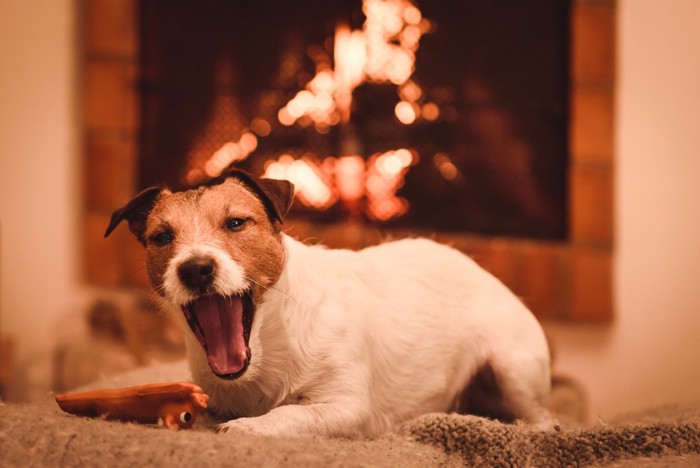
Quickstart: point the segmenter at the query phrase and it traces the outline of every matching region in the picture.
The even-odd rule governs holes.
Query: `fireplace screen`
[[[556,239],[566,238],[568,135],[569,6],[567,1],[446,0],[442,1],[380,0],[234,1],[149,0],[140,2],[141,74],[140,184],[165,183],[176,188],[218,174],[231,163],[255,174],[291,180],[298,190],[293,215],[323,222],[361,221],[381,226]]]

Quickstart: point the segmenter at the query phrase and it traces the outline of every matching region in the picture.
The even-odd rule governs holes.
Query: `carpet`
[[[564,425],[559,431],[537,432],[522,424],[507,424],[475,416],[440,413],[421,416],[397,428],[394,432],[370,439],[280,439],[215,433],[213,421],[206,417],[199,419],[192,430],[176,432],[157,427],[76,417],[61,412],[51,396],[39,404],[7,404],[0,406],[0,458],[4,466],[187,466],[384,466],[598,466],[700,466],[700,405],[664,407],[625,416],[609,423],[583,428]],[[102,381],[81,390],[182,379],[186,370],[180,363],[145,369]]]

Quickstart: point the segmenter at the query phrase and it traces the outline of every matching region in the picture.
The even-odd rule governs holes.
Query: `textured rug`
[[[430,414],[416,419],[401,427],[403,431],[419,442],[440,447],[448,454],[459,454],[466,464],[481,466],[583,466],[607,464],[625,460],[656,457],[661,464],[669,462],[669,458],[700,453],[700,419],[697,408],[668,407],[664,413],[667,417],[655,422],[639,423],[632,422],[581,429],[564,428],[557,432],[542,432],[534,431],[523,425],[502,423],[477,417],[464,415]]]
[[[478,417],[443,413],[426,415],[408,422],[394,432],[377,438],[356,440],[304,439],[277,439],[216,433],[210,420],[203,418],[197,421],[193,430],[176,432],[157,427],[76,417],[62,413],[49,395],[41,404],[7,404],[0,407],[0,457],[3,466],[236,466],[245,464],[255,466],[506,466],[597,466],[700,466],[700,405],[666,407],[627,416],[605,425],[583,428],[563,426],[560,431],[538,432],[519,424],[507,424]],[[123,386],[158,381],[177,380],[183,377],[181,366],[161,366],[156,370],[141,371],[100,382],[91,387]]]

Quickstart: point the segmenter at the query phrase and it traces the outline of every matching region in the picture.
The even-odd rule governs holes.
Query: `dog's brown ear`
[[[145,231],[147,218],[156,202],[158,197],[163,190],[161,187],[151,187],[144,190],[136,196],[124,206],[114,211],[112,215],[110,223],[106,230],[104,237],[109,236],[114,229],[119,225],[121,221],[127,220],[130,230],[138,239],[142,245],[146,246]]]
[[[291,182],[284,180],[261,178],[254,177],[246,172],[235,169],[230,169],[227,175],[241,180],[255,192],[264,204],[272,221],[278,220],[281,224],[291,207],[294,199],[294,186]]]

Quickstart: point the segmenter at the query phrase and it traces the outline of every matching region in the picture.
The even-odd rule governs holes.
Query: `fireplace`
[[[362,247],[389,236],[419,233],[447,241],[470,254],[517,292],[540,317],[598,320],[611,318],[610,258],[612,249],[612,133],[614,0],[520,3],[515,2],[374,0],[312,1],[296,4],[275,0],[259,2],[95,0],[84,3],[85,47],[86,275],[96,284],[145,286],[141,250],[126,232],[105,241],[99,237],[111,210],[140,188],[159,182],[178,187],[218,173],[230,163],[260,175],[289,178],[299,189],[289,229],[300,238],[319,238],[331,246]]]
[[[257,174],[291,179],[297,187],[297,202],[291,214],[315,222],[345,222],[350,219],[384,228],[422,229],[550,239],[566,239],[568,140],[569,4],[558,0],[532,3],[464,1],[414,3],[410,0],[362,0],[290,2],[154,1],[139,3],[141,53],[139,76],[141,105],[140,186],[162,182],[178,186],[217,175],[231,163]]]

